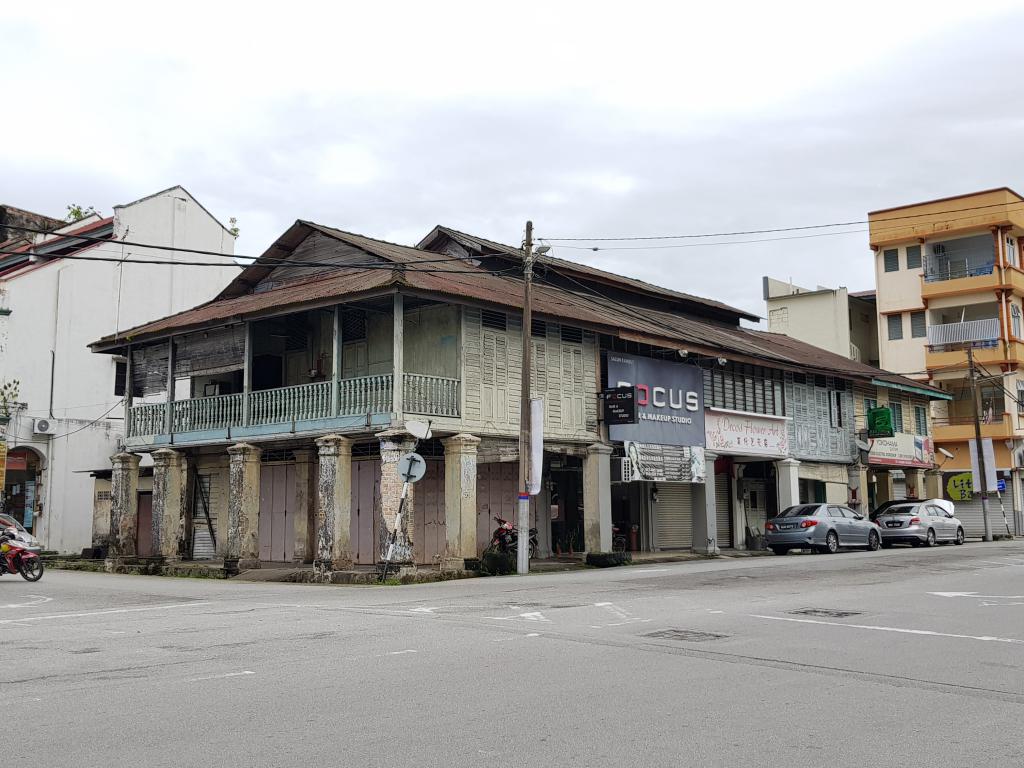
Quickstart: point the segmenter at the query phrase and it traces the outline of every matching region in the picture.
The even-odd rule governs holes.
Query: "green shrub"
[[[627,552],[599,552],[595,553],[588,553],[586,557],[586,564],[590,566],[602,568],[619,566],[632,562],[631,553]]]

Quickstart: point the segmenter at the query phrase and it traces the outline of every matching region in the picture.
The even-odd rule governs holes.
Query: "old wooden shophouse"
[[[324,571],[376,563],[396,517],[401,487],[395,463],[414,443],[402,426],[409,417],[431,421],[434,437],[418,446],[429,468],[411,493],[411,518],[401,532],[413,562],[423,565],[476,557],[488,541],[496,518],[515,519],[522,329],[522,256],[520,250],[438,226],[416,247],[397,245],[299,220],[217,297],[207,304],[95,342],[94,352],[126,356],[130,386],[123,451],[112,460],[109,537],[110,555],[224,560],[229,568],[252,568],[264,563],[315,563]],[[858,478],[853,387],[912,386],[926,397],[928,389],[785,337],[740,328],[740,321],[758,319],[732,307],[544,255],[538,259],[534,295],[532,392],[545,402],[543,488],[533,502],[533,521],[539,530],[539,556],[611,549],[613,525],[628,533],[630,548],[716,550],[748,545],[772,511],[814,493],[856,502]],[[647,379],[631,381],[643,398],[647,427],[660,420],[671,427],[655,439],[604,425],[598,392],[623,380],[639,369]],[[140,479],[140,456],[151,453],[153,477]]]

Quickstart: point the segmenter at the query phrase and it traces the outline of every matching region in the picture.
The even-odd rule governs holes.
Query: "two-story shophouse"
[[[325,570],[379,561],[382,541],[394,531],[401,487],[395,465],[414,440],[402,427],[408,417],[431,421],[434,437],[418,446],[429,468],[410,496],[411,521],[398,533],[414,563],[475,557],[487,543],[496,516],[513,520],[517,478],[523,283],[521,250],[438,226],[418,247],[406,247],[299,220],[213,301],[92,344],[93,351],[126,356],[130,386],[125,451],[113,457],[111,554],[224,559],[229,567],[249,568],[268,562],[313,562]],[[532,395],[545,398],[543,488],[533,502],[532,521],[539,529],[539,554],[609,550],[614,522],[630,531],[634,548],[716,551],[722,546],[745,545],[772,512],[810,495],[847,502],[854,455],[852,388],[883,373],[782,336],[741,329],[739,320],[756,318],[729,306],[543,255],[537,260],[534,295]],[[624,382],[635,387],[650,423],[671,427],[653,438],[607,428],[597,394]],[[153,455],[152,497],[139,505],[138,464],[140,453]]]

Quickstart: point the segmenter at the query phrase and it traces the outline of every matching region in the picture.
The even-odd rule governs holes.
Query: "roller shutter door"
[[[688,549],[692,547],[692,513],[690,484],[682,483],[659,483],[657,487],[658,497],[656,504],[656,548],[661,549]]]
[[[984,521],[980,495],[975,495],[971,501],[954,501],[956,517],[963,523],[966,536],[970,538],[981,538],[984,534]],[[1000,502],[995,493],[990,493],[988,501],[990,527],[993,534],[1005,534],[1007,530],[1000,507]],[[1002,493],[1002,509],[1005,510],[1006,520],[1012,532],[1014,528],[1014,506],[1012,490],[1012,484],[1007,480],[1006,491]]]
[[[719,548],[727,548],[733,546],[731,503],[731,490],[730,475],[727,473],[715,474],[715,489],[717,528],[717,544]]]
[[[907,486],[905,478],[897,478],[893,480],[893,500],[903,501],[907,499]]]
[[[216,534],[216,519],[211,507],[212,483],[212,475],[197,475],[195,485],[195,497],[192,518],[193,529],[192,542],[192,559],[197,560],[210,560],[216,557],[214,538]]]

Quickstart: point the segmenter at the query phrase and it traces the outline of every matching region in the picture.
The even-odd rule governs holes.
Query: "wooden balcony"
[[[125,442],[130,446],[157,444],[200,442],[222,439],[240,439],[259,435],[284,434],[389,424],[394,406],[392,374],[312,383],[243,393],[189,399],[172,402],[133,405],[128,411]],[[460,380],[416,374],[405,374],[403,384],[405,411],[412,414],[456,418],[460,415]]]

